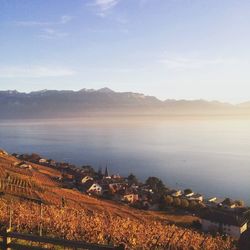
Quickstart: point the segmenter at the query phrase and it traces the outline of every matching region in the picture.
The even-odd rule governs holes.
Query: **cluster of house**
[[[100,196],[104,198],[113,200],[117,202],[121,202],[136,206],[137,208],[150,209],[157,209],[159,205],[153,199],[154,195],[153,191],[147,185],[143,184],[138,185],[134,183],[130,183],[128,179],[124,178],[119,175],[109,175],[107,167],[106,167],[105,172],[101,177],[96,179],[87,175],[83,177],[81,181],[81,186],[78,188],[90,195]]]
[[[124,178],[119,175],[109,175],[107,166],[103,174],[102,171],[95,172],[89,165],[81,168],[65,163],[60,163],[53,160],[47,160],[35,154],[29,155],[18,155],[14,154],[14,156],[22,160],[22,164],[18,164],[20,168],[32,168],[27,162],[31,161],[32,162],[37,163],[58,169],[62,172],[62,176],[59,181],[68,188],[75,188],[90,195],[102,197],[107,199],[111,199],[118,202],[124,202],[139,208],[155,210],[159,209],[159,200],[156,200],[153,190],[145,184],[137,184],[129,182],[128,178]],[[238,201],[233,201],[227,198],[225,199],[221,199],[214,197],[206,200],[201,194],[195,193],[189,189],[183,190],[166,190],[165,195],[170,195],[173,199],[178,198],[202,204],[204,208],[199,215],[203,232],[219,232],[239,238],[241,234],[247,230],[248,222],[244,215],[246,208]]]
[[[237,239],[239,239],[242,234],[248,230],[248,220],[246,214],[248,210],[241,201],[234,201],[228,198],[224,199],[213,197],[205,201],[206,209],[204,209],[200,215],[201,219],[202,229],[205,232],[218,232],[224,234],[229,235]]]
[[[204,198],[203,195],[196,193],[195,193],[191,190],[189,189],[187,189],[183,191],[181,190],[171,190],[165,194],[169,195],[174,198],[183,198],[189,201],[203,202]]]
[[[196,194],[190,190],[186,190],[183,192],[180,190],[173,190],[168,193],[171,197],[176,198],[183,198],[189,201],[194,201],[199,202],[204,204],[204,207],[199,214],[202,230],[205,232],[212,232],[216,233],[218,232],[227,235],[229,235],[237,239],[248,229],[248,221],[245,214],[248,210],[241,201],[234,201],[228,198],[225,199],[214,197],[208,199],[204,199],[203,195]]]

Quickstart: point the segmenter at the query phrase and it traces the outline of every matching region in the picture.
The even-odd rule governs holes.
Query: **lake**
[[[184,117],[169,117],[163,118],[155,117],[129,118],[109,117],[101,118],[88,117],[83,119],[59,120],[41,120],[13,121],[0,120],[0,147],[11,153],[30,153],[35,152],[47,158],[73,163],[79,166],[87,164],[93,165],[97,169],[108,165],[110,173],[119,173],[124,176],[133,173],[143,180],[149,176],[156,176],[162,179],[166,185],[175,188],[191,188],[195,191],[209,196],[226,197],[245,200],[250,205],[250,119],[232,118],[206,118]]]

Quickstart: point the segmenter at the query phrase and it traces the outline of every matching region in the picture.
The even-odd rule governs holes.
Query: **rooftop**
[[[201,216],[201,218],[218,223],[225,224],[223,225],[228,225],[241,226],[247,223],[247,219],[240,215],[236,213],[226,211],[222,210],[213,210],[209,209],[205,211],[204,212]]]

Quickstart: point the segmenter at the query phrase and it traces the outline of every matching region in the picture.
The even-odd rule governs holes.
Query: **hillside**
[[[12,210],[12,226],[15,231],[23,232],[36,233],[39,229],[39,225],[42,225],[43,234],[50,236],[105,244],[110,243],[117,245],[124,242],[128,249],[162,249],[168,245],[172,247],[171,249],[235,249],[233,242],[229,237],[225,240],[218,236],[214,237],[203,234],[188,227],[181,227],[181,225],[189,225],[195,218],[191,216],[175,216],[157,212],[137,210],[117,203],[97,199],[83,194],[76,190],[62,188],[62,184],[60,180],[61,172],[52,168],[26,162],[26,167],[20,164],[20,160],[0,150],[0,224],[7,225],[9,221],[9,211]]]
[[[250,114],[250,110],[249,105],[233,105],[225,103],[215,102],[210,102],[202,100],[187,101],[185,100],[171,100],[161,101],[155,97],[143,95],[139,93],[125,92],[115,92],[107,88],[96,90],[91,90],[83,89],[79,91],[66,91],[46,90],[28,93],[22,93],[15,91],[0,91],[0,106],[1,104],[0,115],[1,119],[12,118],[59,118],[76,117],[90,115],[136,115],[221,115],[233,115]]]

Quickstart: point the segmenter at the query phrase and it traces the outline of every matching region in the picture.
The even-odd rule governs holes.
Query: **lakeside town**
[[[16,168],[32,170],[32,163],[41,165],[58,170],[63,174],[55,180],[63,187],[69,189],[75,189],[98,199],[107,199],[139,209],[147,210],[164,211],[175,214],[190,214],[199,218],[192,226],[205,232],[209,232],[214,235],[219,233],[225,236],[230,236],[238,240],[244,232],[248,231],[248,223],[250,216],[250,211],[249,207],[245,206],[244,201],[240,200],[233,200],[229,198],[207,197],[188,188],[184,190],[177,190],[166,187],[162,181],[156,177],[150,177],[143,183],[139,181],[135,175],[131,174],[124,178],[118,174],[110,174],[107,166],[103,169],[96,170],[90,166],[84,166],[80,167],[67,163],[44,158],[37,154],[18,154],[14,153],[13,156],[21,161],[16,163]],[[62,204],[67,202],[67,198],[62,198]],[[5,151],[1,150],[0,154],[9,154]]]

